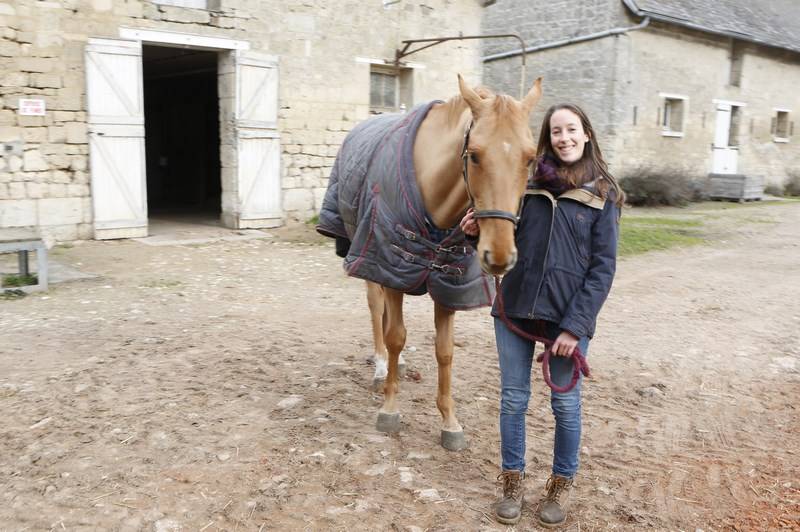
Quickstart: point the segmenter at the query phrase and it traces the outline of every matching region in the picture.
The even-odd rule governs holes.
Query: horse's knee
[[[386,330],[384,340],[386,345],[390,352],[398,353],[404,348],[406,337],[406,330],[404,326],[393,326]]]

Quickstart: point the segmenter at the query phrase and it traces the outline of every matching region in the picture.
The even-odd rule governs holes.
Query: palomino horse
[[[454,340],[454,310],[491,304],[491,287],[487,280],[466,281],[471,268],[477,261],[485,274],[500,275],[513,268],[517,255],[514,239],[516,217],[536,149],[528,123],[529,115],[541,95],[541,77],[521,101],[483,89],[473,90],[458,76],[460,94],[444,102],[434,102],[406,120],[374,118],[362,123],[348,135],[337,159],[320,216],[319,233],[353,240],[344,262],[348,274],[366,279],[374,333],[381,330],[388,360],[383,405],[378,414],[377,429],[384,432],[399,432],[400,418],[397,396],[399,389],[399,357],[407,339],[402,310],[404,293],[418,295],[428,291],[434,300],[435,352],[438,365],[437,406],[442,416],[441,445],[450,450],[462,450],[466,445],[462,427],[457,419],[450,387]],[[457,225],[471,204],[481,232],[476,251],[464,244],[464,236]],[[395,154],[396,158],[382,166],[373,160],[359,163],[353,153],[359,150]],[[362,177],[375,168],[392,180],[384,183]],[[462,297],[469,287],[484,296],[479,302]],[[412,175],[416,186],[402,183],[401,175]],[[408,226],[409,218],[426,227],[416,230]],[[376,358],[381,357],[381,341],[376,337]],[[397,136],[404,142],[395,149],[390,142]],[[419,199],[425,212],[417,214],[415,200]],[[382,120],[390,126],[388,134],[384,130],[376,120]],[[406,272],[413,276],[410,282],[399,278]],[[446,284],[444,288],[431,282],[432,278]],[[389,196],[400,198],[390,207]]]

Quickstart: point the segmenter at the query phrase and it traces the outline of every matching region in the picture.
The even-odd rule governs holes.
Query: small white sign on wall
[[[19,99],[19,114],[27,116],[45,116],[46,110],[45,100],[39,99]]]

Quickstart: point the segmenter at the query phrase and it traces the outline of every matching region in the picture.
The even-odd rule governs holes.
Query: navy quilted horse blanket
[[[322,234],[350,244],[344,259],[344,269],[348,275],[367,280],[413,295],[429,294],[438,303],[456,311],[491,305],[494,297],[494,285],[480,268],[475,252],[458,226],[447,230],[436,228],[429,219],[417,187],[413,159],[413,147],[418,128],[435,101],[414,108],[406,114],[388,114],[376,116],[356,126],[346,137],[335,161],[321,211],[317,230]]]

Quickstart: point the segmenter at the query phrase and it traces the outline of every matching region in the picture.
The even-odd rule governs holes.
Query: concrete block
[[[15,112],[10,110],[0,110],[0,126],[12,126],[17,124],[17,117]]]
[[[113,0],[91,0],[91,6],[94,11],[99,12],[105,12],[110,11],[113,7]]]
[[[25,184],[24,182],[13,182],[8,184],[9,194],[9,199],[25,199],[27,194]]]
[[[38,88],[62,88],[62,81],[61,76],[54,74],[31,74],[31,86]]]
[[[48,132],[46,127],[34,127],[32,128],[23,128],[23,138],[26,143],[42,143],[47,141],[47,134]]]
[[[85,184],[67,184],[67,197],[86,197],[90,195],[90,187]]]
[[[17,14],[15,9],[12,4],[5,2],[0,3],[0,15],[14,16]]]
[[[20,44],[16,42],[6,40],[2,40],[0,43],[0,57],[18,57],[20,54]]]
[[[7,158],[7,163],[8,171],[13,172],[17,172],[21,170],[23,165],[23,158],[15,155],[10,156],[12,157]]]
[[[14,227],[33,226],[37,225],[37,200],[0,200],[0,227]]]
[[[208,24],[210,21],[210,15],[208,11],[196,9],[190,9],[168,6],[160,6],[159,9],[162,13],[161,18],[167,21],[185,23],[191,23]]]
[[[14,87],[19,88],[28,86],[29,78],[29,74],[21,72],[8,72],[0,76],[0,87]],[[1,52],[0,56],[2,56]]]
[[[23,167],[25,172],[36,171],[43,171],[48,169],[49,167],[42,155],[38,150],[29,150],[24,153],[23,160]]]
[[[57,61],[53,58],[20,57],[17,57],[16,63],[19,70],[23,72],[42,73],[48,73],[54,70]]]
[[[38,200],[38,217],[40,225],[54,225],[75,224],[83,222],[82,202],[81,198],[60,198],[49,198]]]
[[[23,129],[18,127],[4,126],[0,126],[0,142],[14,142],[22,140],[23,136]]]
[[[8,186],[6,183],[0,182],[0,201],[10,199]]]
[[[52,225],[41,224],[40,231],[43,239],[50,241],[59,242],[73,241],[78,239],[78,227],[76,224]]]
[[[64,143],[67,139],[66,130],[65,126],[52,126],[48,128],[48,141],[51,143]]]
[[[53,119],[55,123],[64,122],[71,122],[76,120],[76,113],[72,111],[53,111]]]
[[[28,116],[18,115],[17,120],[18,124],[23,127],[38,127],[47,125],[47,116]]]
[[[51,173],[50,181],[53,183],[62,183],[67,184],[72,182],[71,174],[67,172],[59,170],[56,170]]]
[[[69,169],[73,171],[85,171],[87,168],[87,157],[83,156],[70,156],[70,162]]]
[[[284,197],[283,206],[285,211],[304,211],[312,209],[314,204],[314,199],[312,191],[305,189],[297,188],[284,191]]]
[[[65,124],[66,132],[66,142],[69,144],[84,144],[88,143],[87,130],[87,124],[80,122],[71,122]]]
[[[49,198],[64,198],[67,196],[66,191],[66,184],[61,184],[51,183],[47,185],[47,189],[45,195]]]
[[[32,199],[39,199],[44,197],[44,193],[46,187],[40,183],[29,182],[25,184],[26,194],[27,198]]]

